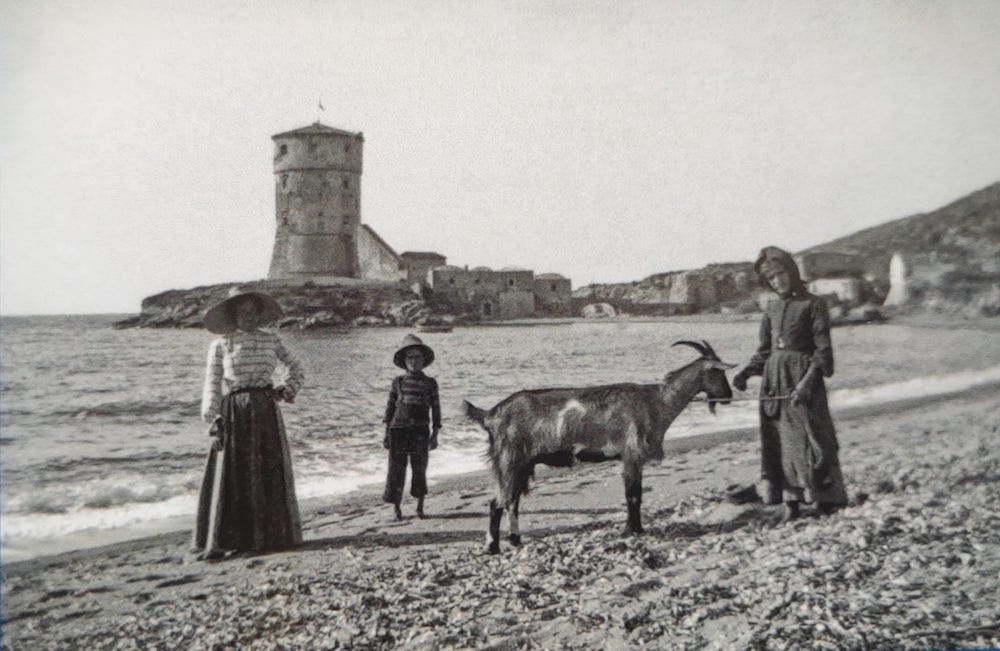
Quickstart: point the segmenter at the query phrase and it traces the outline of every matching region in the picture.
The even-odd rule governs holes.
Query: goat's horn
[[[698,351],[702,355],[708,357],[711,349],[707,350],[703,344],[697,342],[686,340],[679,340],[670,345],[671,347],[680,345],[684,345],[689,346],[693,348]]]
[[[701,340],[701,341],[708,354],[707,356],[713,359],[719,359],[717,354],[712,347],[705,339]]]

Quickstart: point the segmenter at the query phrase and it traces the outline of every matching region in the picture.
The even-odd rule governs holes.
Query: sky
[[[764,244],[797,250],[896,218],[932,210],[1000,180],[1000,2],[991,1],[575,1],[517,0],[335,1],[0,0],[0,314],[137,313],[143,297],[170,289],[263,278],[267,274],[275,228],[271,135],[316,122],[365,134],[360,217],[398,251],[437,251],[457,265],[515,266],[567,275],[575,288],[592,282],[621,282],[714,262],[751,260]]]

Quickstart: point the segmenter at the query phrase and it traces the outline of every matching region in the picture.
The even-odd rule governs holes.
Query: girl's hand
[[[280,400],[284,401],[288,403],[294,403],[295,395],[293,391],[288,387],[284,385],[281,385],[274,390]]]
[[[435,450],[438,446],[438,435],[439,429],[435,428],[433,431],[428,443],[429,450]]]

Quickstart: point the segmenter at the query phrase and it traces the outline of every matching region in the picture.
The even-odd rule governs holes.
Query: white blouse
[[[256,330],[250,333],[238,332],[217,338],[210,346],[207,361],[206,376],[202,397],[201,415],[206,422],[212,422],[220,414],[222,397],[239,389],[284,385],[294,394],[298,392],[304,381],[304,374],[300,363],[285,346],[277,334],[264,330]],[[273,379],[279,362],[285,367],[285,373],[276,384]]]

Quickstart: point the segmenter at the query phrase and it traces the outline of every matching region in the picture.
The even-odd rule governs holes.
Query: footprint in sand
[[[70,589],[57,589],[48,592],[44,595],[38,600],[39,603],[47,601],[54,599],[65,597],[71,595],[74,591]]]
[[[161,588],[177,586],[197,582],[201,580],[201,577],[197,575],[189,574],[162,582],[155,585],[155,588]]]
[[[126,579],[126,583],[142,582],[159,580],[167,578],[167,575],[152,574]]]

